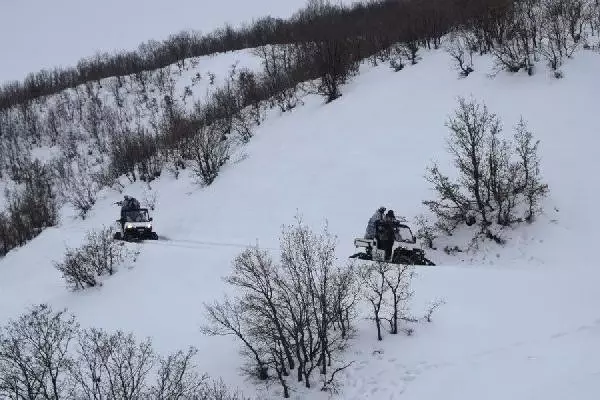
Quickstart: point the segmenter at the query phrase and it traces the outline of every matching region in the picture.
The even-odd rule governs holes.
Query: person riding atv
[[[121,231],[115,232],[114,239],[130,241],[133,240],[137,241],[147,239],[157,240],[158,236],[156,232],[153,231],[152,217],[150,217],[149,212],[147,208],[141,208],[139,203],[135,198],[125,195],[124,200],[114,203],[121,206],[121,217],[117,221],[120,225]]]
[[[140,204],[138,200],[125,194],[124,200],[115,203],[121,206],[121,216],[120,221],[123,229],[125,223],[128,216],[129,211],[140,210]]]
[[[382,206],[378,208],[373,216],[369,219],[364,237],[354,239],[354,247],[365,249],[356,253],[348,257],[371,261],[376,260],[397,264],[408,265],[435,265],[432,261],[426,258],[424,250],[416,246],[417,241],[409,226],[398,220],[391,209],[385,214],[386,208]]]

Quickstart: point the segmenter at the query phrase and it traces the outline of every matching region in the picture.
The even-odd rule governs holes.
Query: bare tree
[[[541,16],[542,14],[542,42],[540,48],[540,52],[547,61],[551,69],[555,71],[559,69],[562,64],[564,58],[570,58],[579,45],[580,33],[576,33],[576,27],[580,25],[580,30],[582,29],[583,19],[583,7],[580,0],[544,0],[542,3]],[[559,78],[562,74],[554,74]]]
[[[538,142],[534,142],[532,133],[528,131],[523,120],[517,125],[515,137],[516,144],[501,138],[502,129],[499,119],[488,111],[486,105],[482,106],[473,101],[467,102],[462,97],[459,101],[459,108],[454,117],[450,119],[447,125],[451,130],[450,151],[459,177],[455,183],[440,172],[437,164],[430,168],[427,178],[433,185],[440,199],[424,202],[438,218],[436,227],[449,235],[461,222],[471,226],[478,220],[481,229],[479,233],[499,243],[505,242],[491,227],[494,223],[502,228],[524,220],[514,214],[518,211],[518,207],[525,199],[531,206],[529,211],[525,213],[525,219],[530,221],[538,210],[539,201],[548,193],[548,186],[541,182],[537,152]]]
[[[421,214],[422,215],[417,216],[415,221],[418,229],[417,228],[416,237],[419,239],[423,240],[426,246],[431,249],[435,249],[433,242],[438,236],[437,230],[435,226],[429,222],[425,216]]]
[[[77,157],[74,162],[64,157],[54,164],[54,173],[56,177],[56,184],[62,197],[75,207],[82,219],[85,219],[87,214],[95,204],[97,192],[101,189],[97,180],[93,179],[91,167],[87,158]]]
[[[366,298],[371,305],[373,313],[373,318],[377,331],[377,338],[380,342],[383,339],[381,329],[381,323],[382,319],[381,312],[386,303],[386,295],[389,288],[386,282],[386,276],[390,267],[391,266],[387,263],[379,261],[371,264],[366,264],[362,266],[359,272],[362,284],[364,297]]]
[[[155,210],[156,203],[157,199],[157,191],[153,191],[149,184],[148,186],[144,191],[143,198],[142,200],[145,206],[151,210]]]
[[[202,326],[201,331],[205,334],[215,336],[235,335],[244,345],[253,362],[254,368],[247,369],[251,375],[257,376],[259,380],[265,380],[269,378],[267,362],[262,354],[261,344],[256,342],[254,337],[249,334],[250,328],[254,322],[248,313],[245,313],[239,300],[232,303],[226,298],[221,302],[214,302],[214,304],[204,304],[205,309],[209,320],[208,324]]]
[[[71,383],[69,371],[72,366],[73,361],[69,354],[69,345],[76,335],[78,325],[73,317],[67,317],[66,310],[55,312],[45,304],[34,307],[28,312],[16,320],[10,321],[7,326],[0,329],[0,397],[22,400],[36,399],[55,400],[68,398],[68,388]]]
[[[135,339],[132,334],[126,334],[120,330],[112,334],[99,329],[92,328],[80,332],[77,351],[80,356],[74,370],[74,376],[77,382],[74,390],[76,398],[94,399],[117,398],[127,400],[140,400],[146,397],[147,381],[151,370],[155,363],[155,356],[149,339],[139,343]],[[164,377],[159,374],[159,384]]]
[[[196,129],[193,136],[186,142],[189,146],[188,150],[192,158],[193,164],[193,170],[203,185],[211,185],[218,175],[220,170],[230,158],[230,144],[229,140],[221,130],[218,124],[207,125],[201,124]]]
[[[317,92],[325,97],[327,104],[341,96],[341,92],[340,87],[348,81],[358,70],[358,64],[353,53],[354,49],[353,43],[347,39],[329,39],[316,42],[312,46],[308,47],[313,59],[317,75],[321,78],[317,87]]]
[[[406,265],[392,264],[384,277],[385,283],[388,287],[391,298],[390,304],[392,308],[389,320],[390,324],[390,334],[398,334],[398,321],[404,317],[403,313],[404,309],[404,303],[411,297],[413,293],[410,289],[410,281],[414,275],[413,266]]]
[[[452,58],[460,71],[460,75],[464,77],[468,76],[472,72],[474,71],[473,66],[473,55],[476,50],[477,46],[476,42],[477,40],[474,34],[467,30],[458,30],[450,33],[450,41],[446,48],[446,50]]]
[[[483,226],[489,225],[488,211],[485,202],[485,141],[487,136],[500,130],[500,123],[496,116],[489,113],[486,106],[482,106],[472,101],[468,103],[465,99],[459,98],[459,107],[454,117],[449,119],[446,124],[450,129],[452,133],[448,143],[450,153],[454,159],[454,164],[457,168],[459,173],[459,184],[451,184],[449,180],[441,174],[436,166],[430,169],[428,180],[436,185],[436,190],[446,204],[442,204],[438,202],[426,202],[432,211],[455,224],[464,220],[473,202],[481,217]],[[460,191],[461,186],[466,188],[474,201],[468,199]]]
[[[244,250],[234,261],[234,270],[232,275],[226,278],[227,282],[241,290],[242,294],[232,303],[228,301],[205,306],[209,316],[209,326],[204,328],[206,334],[233,334],[241,340],[254,367],[249,371],[252,375],[258,370],[263,380],[267,378],[266,367],[275,372],[276,378],[283,390],[284,397],[289,397],[290,388],[286,379],[295,368],[298,382],[303,382],[307,388],[313,387],[314,371],[318,370],[326,386],[333,384],[333,377],[347,365],[340,365],[337,355],[345,348],[354,330],[352,325],[358,294],[358,290],[353,269],[337,265],[335,257],[335,237],[325,229],[321,235],[314,234],[297,216],[297,223],[284,228],[281,238],[281,264],[275,263],[265,251],[255,248]]]
[[[549,187],[547,183],[542,182],[540,168],[540,159],[538,155],[538,148],[540,141],[533,138],[533,133],[527,129],[526,123],[522,117],[516,127],[515,139],[516,141],[516,152],[519,158],[519,169],[520,175],[516,185],[519,192],[523,192],[527,200],[528,208],[526,212],[525,219],[530,222],[534,221],[536,214],[541,213],[540,201],[549,193]]]

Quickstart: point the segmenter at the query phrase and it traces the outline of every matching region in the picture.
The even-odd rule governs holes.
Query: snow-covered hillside
[[[137,261],[106,280],[102,287],[75,293],[68,292],[52,262],[60,261],[67,246],[79,245],[87,230],[115,223],[122,194],[106,189],[84,222],[65,206],[59,227],[47,229],[24,247],[12,251],[0,261],[0,323],[16,316],[31,304],[44,302],[73,311],[83,325],[131,331],[140,337],[151,336],[159,352],[166,352],[193,345],[200,349],[200,368],[214,376],[222,376],[229,385],[242,387],[249,395],[259,390],[259,399],[268,395],[239,374],[238,343],[228,337],[205,337],[198,330],[204,319],[202,303],[218,299],[227,288],[220,278],[230,273],[232,258],[248,245],[258,244],[277,256],[280,225],[291,223],[298,210],[317,231],[325,219],[339,239],[338,256],[341,260],[354,252],[352,238],[363,235],[367,220],[381,204],[410,219],[426,209],[420,202],[433,196],[423,174],[434,159],[443,167],[450,169],[445,140],[449,132],[443,124],[457,106],[457,96],[470,96],[487,104],[500,117],[508,131],[522,115],[541,142],[542,172],[552,191],[544,204],[545,212],[534,225],[515,228],[506,247],[488,244],[476,254],[450,256],[441,251],[427,251],[438,266],[419,268],[414,283],[414,308],[418,313],[431,299],[442,298],[447,302],[436,313],[431,324],[418,325],[413,336],[386,336],[378,343],[371,320],[360,320],[358,333],[345,357],[356,362],[341,374],[340,399],[506,399],[595,399],[600,393],[600,322],[597,262],[594,257],[598,234],[596,171],[600,170],[596,114],[598,101],[600,55],[591,51],[581,51],[563,67],[565,78],[558,80],[542,70],[533,76],[501,74],[490,79],[491,59],[476,58],[474,74],[459,80],[447,54],[440,50],[424,52],[422,62],[395,73],[387,66],[363,66],[360,75],[344,88],[343,96],[326,106],[320,97],[306,96],[303,106],[282,115],[274,109],[249,143],[244,146],[211,186],[201,189],[185,174],[177,179],[166,173],[150,184],[126,184],[125,192],[143,200],[148,190],[156,194],[155,229],[168,240],[135,245],[141,252]],[[323,392],[299,389],[292,398],[327,398]]]

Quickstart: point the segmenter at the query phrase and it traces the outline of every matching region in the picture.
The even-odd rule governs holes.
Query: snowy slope
[[[452,257],[441,252],[428,253],[439,266],[422,268],[415,282],[414,308],[418,312],[428,300],[443,298],[448,302],[434,316],[434,323],[419,326],[413,337],[387,337],[377,343],[371,321],[361,320],[358,336],[346,358],[356,361],[343,375],[342,399],[438,399],[563,398],[596,399],[600,391],[600,322],[598,282],[600,278],[593,251],[600,236],[597,231],[595,171],[600,170],[600,161],[595,155],[598,143],[595,113],[598,102],[600,55],[583,50],[564,66],[565,78],[557,81],[542,70],[535,76],[501,74],[494,79],[487,77],[491,63],[487,58],[476,59],[476,72],[466,79],[458,79],[444,51],[425,52],[421,63],[396,73],[385,66],[363,68],[361,75],[343,89],[343,97],[325,106],[321,98],[306,96],[305,105],[284,116],[274,110],[249,143],[211,186],[201,190],[186,176],[177,180],[166,174],[150,185],[157,194],[156,230],[171,240],[143,244],[138,261],[105,281],[104,287],[75,294],[68,292],[51,262],[61,260],[66,245],[78,245],[87,230],[115,222],[118,210],[112,203],[123,195],[106,190],[86,221],[77,220],[66,207],[60,227],[45,230],[39,237],[0,260],[0,323],[17,315],[32,303],[47,302],[74,312],[83,325],[129,330],[140,336],[151,336],[158,350],[167,352],[194,344],[200,351],[200,366],[212,376],[222,376],[230,385],[244,387],[249,394],[258,389],[238,374],[238,345],[229,338],[205,338],[197,331],[202,321],[202,302],[220,298],[225,287],[220,278],[229,272],[231,260],[245,245],[257,243],[277,253],[280,225],[289,223],[298,209],[316,230],[327,217],[331,231],[339,236],[339,257],[343,259],[353,252],[352,239],[363,234],[368,217],[382,204],[411,219],[424,210],[421,201],[433,195],[423,175],[433,159],[450,168],[445,150],[446,120],[456,106],[456,96],[473,96],[499,115],[508,132],[522,114],[541,143],[542,170],[551,190],[544,215],[535,225],[517,228],[505,249],[491,244],[479,254]],[[127,186],[126,192],[142,199],[145,188],[140,184]],[[325,394],[315,391],[294,393],[295,398],[327,398]]]

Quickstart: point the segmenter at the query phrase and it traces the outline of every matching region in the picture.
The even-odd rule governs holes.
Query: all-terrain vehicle
[[[408,246],[405,244],[416,245],[416,239],[408,225],[400,224],[395,240],[391,259],[390,263],[406,265],[426,265],[431,266],[435,265],[433,262],[425,257],[425,252],[420,248],[416,246]],[[362,260],[385,261],[385,251],[377,248],[377,239],[354,238],[354,244],[356,248],[364,248],[365,250],[354,254],[349,258],[357,258]],[[399,232],[401,228],[403,232]]]
[[[137,241],[147,239],[154,240],[158,240],[158,236],[156,232],[154,232],[152,224],[153,218],[149,216],[148,208],[140,208],[138,209],[124,211],[121,218],[117,220],[119,230],[114,235],[114,239],[118,240],[133,241]]]

